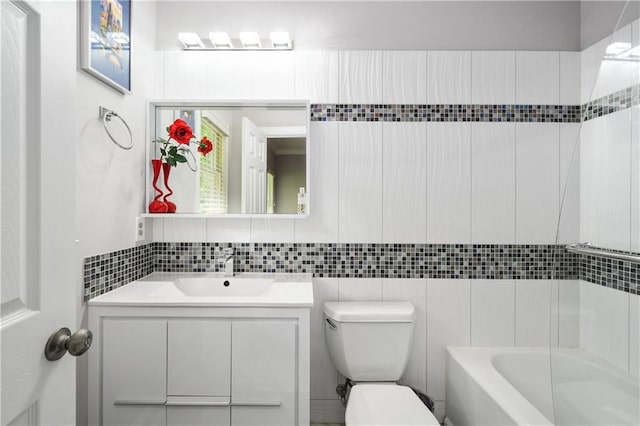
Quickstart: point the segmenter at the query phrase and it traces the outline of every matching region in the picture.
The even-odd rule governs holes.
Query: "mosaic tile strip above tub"
[[[151,244],[139,246],[109,253],[85,258],[83,264],[84,300],[88,300],[136,280],[153,272],[153,251]]]
[[[468,245],[446,244],[342,244],[328,243],[316,244],[270,243],[154,243],[155,270],[170,272],[214,272],[224,269],[219,261],[223,248],[231,246],[235,252],[234,265],[236,272],[292,273],[296,272],[311,273],[316,277],[373,278],[441,278],[466,279],[564,279],[577,278],[578,270],[577,257],[565,250],[563,246],[547,245]]]
[[[581,107],[577,105],[482,105],[460,104],[438,105],[432,104],[312,104],[310,121],[357,121],[374,122],[378,121],[395,122],[546,122],[575,123],[581,121]]]
[[[594,100],[582,106],[582,111],[583,121],[587,121],[596,118],[636,106],[640,105],[640,84],[638,84]]]
[[[624,260],[615,259],[589,254],[579,254],[579,275],[582,280],[633,294],[640,295],[640,264]],[[627,254],[629,252],[620,252]]]

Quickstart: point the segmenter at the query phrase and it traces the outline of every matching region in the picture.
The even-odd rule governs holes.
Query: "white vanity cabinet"
[[[309,308],[252,308],[89,306],[89,326],[94,332],[94,345],[89,354],[89,415],[91,425],[147,425],[151,426],[250,425],[307,425],[309,421]]]

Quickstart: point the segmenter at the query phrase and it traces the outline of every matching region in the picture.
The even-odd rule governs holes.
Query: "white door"
[[[68,354],[56,362],[46,361],[44,354],[44,346],[50,334],[61,327],[76,329],[76,312],[80,298],[79,280],[80,266],[74,249],[75,195],[74,179],[75,157],[74,95],[76,72],[75,42],[76,6],[75,1],[30,3],[0,0],[1,31],[0,104],[0,238],[1,310],[0,315],[1,355],[1,383],[2,395],[0,415],[2,425],[70,425],[75,423],[75,359]]]
[[[266,165],[267,161],[266,156],[267,140],[263,132],[252,122],[248,118],[242,117],[242,213],[266,213]]]

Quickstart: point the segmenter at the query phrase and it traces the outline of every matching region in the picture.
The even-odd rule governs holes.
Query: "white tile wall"
[[[213,219],[207,219],[206,240],[208,242],[244,242],[251,241],[251,219],[224,219],[224,221]]]
[[[339,242],[381,242],[382,235],[382,123],[353,122],[339,122],[339,129],[339,207]]]
[[[580,212],[580,149],[579,136],[581,127],[581,123],[567,123],[560,125],[560,159],[559,163],[560,169],[559,181],[560,221],[557,237],[557,241],[561,244],[578,242],[580,228],[579,224]]]
[[[251,242],[274,242],[291,243],[295,241],[294,234],[294,221],[302,219],[271,219],[253,218],[251,221]]]
[[[548,346],[550,342],[551,312],[552,300],[552,280],[515,280],[515,342],[516,346]]]
[[[206,74],[208,87],[207,94],[209,99],[251,99],[251,93],[252,57],[252,52],[224,51],[217,51],[206,54],[207,58],[207,67],[203,70]],[[168,80],[166,85],[172,85],[172,81]],[[203,52],[193,52],[196,53],[205,53]]]
[[[629,367],[629,371],[637,376],[640,375],[640,295],[629,295],[629,325],[630,329],[629,338],[629,359],[630,363]]]
[[[426,92],[427,78],[427,53],[423,51],[383,51],[383,58],[382,82],[383,96],[383,103],[388,104],[424,104],[427,100]]]
[[[640,107],[631,108],[631,180],[631,245],[631,250],[635,252],[640,252]]]
[[[427,284],[427,370],[427,393],[435,400],[445,400],[446,346],[467,346],[471,344],[471,301],[470,280],[428,279]]]
[[[474,51],[472,54],[472,83],[471,87],[472,91],[472,103],[477,104],[511,104],[515,103],[516,97],[515,77],[516,71],[515,52],[509,51]]]
[[[559,124],[553,123],[516,123],[516,162],[515,166],[516,174],[516,244],[551,244],[555,242],[559,213]]]
[[[163,65],[164,73],[164,98],[169,99],[199,99],[206,98],[208,94],[208,81],[206,72],[208,65],[207,55],[202,55],[203,52],[189,51],[166,51],[164,54],[164,61]]]
[[[515,285],[514,280],[471,280],[471,346],[513,346],[515,342]]]
[[[427,102],[431,104],[467,104],[471,103],[471,52],[439,51],[429,51],[427,59]]]
[[[427,243],[471,243],[471,123],[428,123],[427,128],[427,221]]]
[[[369,278],[365,279],[353,278],[339,278],[339,301],[382,301],[382,278]]]
[[[472,161],[471,226],[473,243],[515,243],[515,123],[472,123],[471,155]]]
[[[257,99],[290,99],[294,97],[294,55],[292,51],[285,51],[281,52],[253,52],[250,65],[251,67],[252,98]]]
[[[163,242],[203,242],[206,235],[207,221],[206,219],[180,218],[166,218],[162,220],[164,222],[163,229]],[[154,231],[154,239],[155,237],[155,229]]]
[[[427,390],[426,382],[427,376],[426,372],[427,340],[426,320],[427,304],[427,288],[426,279],[383,279],[382,284],[382,301],[408,301],[412,303],[416,310],[416,317],[412,349],[406,370],[401,379],[402,383],[420,389],[423,393]]]
[[[581,175],[580,182],[580,241],[588,241],[597,246],[629,251],[630,245],[630,200],[631,110],[624,110],[584,122],[581,134],[580,171]]]
[[[426,186],[427,174],[427,140],[426,123],[399,123],[385,122],[382,127],[383,133],[382,190],[382,241],[400,243],[426,243],[426,220],[427,198]]]
[[[516,97],[515,99],[517,104],[548,104],[555,105],[560,103],[560,52],[538,52],[518,51],[516,54]]]
[[[576,280],[559,281],[558,336],[559,347],[580,347],[580,282]]]
[[[580,347],[585,350],[598,356],[625,370],[629,369],[629,294],[620,291],[580,281]]]
[[[560,66],[559,101],[561,105],[581,105],[580,88],[581,81],[580,80],[581,72],[580,68],[581,64],[580,60],[581,54],[580,52],[560,52]]]
[[[295,97],[301,99],[308,99],[312,103],[336,103],[339,101],[338,92],[338,57],[339,55],[337,51],[300,51],[296,50],[294,54],[294,66],[295,70],[294,81]]]
[[[382,79],[382,51],[341,51],[339,54],[339,95],[340,103],[362,103],[367,104],[383,102]]]
[[[313,162],[310,168],[310,204],[309,215],[306,219],[294,221],[296,242],[334,242],[338,240],[338,233],[339,195],[340,191],[339,182],[339,134],[337,122],[324,123],[320,122],[312,122],[310,126],[310,153]]]

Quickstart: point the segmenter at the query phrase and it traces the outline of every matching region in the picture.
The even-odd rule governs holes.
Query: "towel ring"
[[[101,106],[99,108],[99,117],[103,120],[103,125],[109,137],[116,145],[124,150],[130,150],[134,144],[132,132],[129,126],[124,119],[115,112]],[[123,123],[129,134],[130,140],[130,146],[125,146],[119,143],[113,136],[109,130],[107,123],[110,122],[112,117],[116,117]]]

